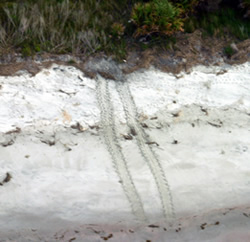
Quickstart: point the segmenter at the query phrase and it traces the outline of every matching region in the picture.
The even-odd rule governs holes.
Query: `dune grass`
[[[15,49],[20,50],[25,55],[31,55],[35,52],[45,51],[55,53],[67,53],[90,54],[108,47],[112,39],[111,31],[111,27],[114,22],[119,19],[122,14],[119,10],[125,1],[97,1],[91,0],[79,1],[61,0],[63,1],[53,0],[48,1],[40,0],[35,1],[10,2],[0,5],[1,18],[0,16],[0,52],[5,52],[6,50]]]
[[[208,34],[209,36],[222,37],[228,35],[234,36],[240,40],[244,40],[249,38],[250,34],[250,23],[249,19],[243,19],[238,12],[231,8],[224,8],[226,9],[221,9],[213,13],[207,13],[197,17],[192,17],[187,20],[184,26],[186,32],[192,33],[198,28],[203,30],[203,35],[205,38]]]
[[[146,37],[150,43],[149,45],[139,44],[142,48],[146,48],[158,45],[161,40],[166,41],[176,40],[174,34],[181,30],[184,22],[184,32],[192,32],[199,28],[203,30],[204,36],[211,35],[219,37],[228,34],[233,35],[240,40],[249,39],[250,29],[250,25],[249,21],[245,21],[232,9],[223,10],[212,13],[207,13],[197,16],[192,7],[198,5],[199,0],[187,0],[169,1],[168,5],[165,0],[154,0],[145,2],[141,0],[111,0],[107,1],[93,0],[0,0],[0,55],[12,52],[22,53],[23,56],[30,56],[44,52],[60,54],[68,53],[80,55],[89,55],[99,52],[105,52],[109,54],[113,54],[120,59],[125,58],[127,47],[133,43],[141,43],[141,37]],[[164,11],[167,5],[169,11]],[[168,18],[169,12],[173,15]],[[159,14],[162,13],[163,17]]]

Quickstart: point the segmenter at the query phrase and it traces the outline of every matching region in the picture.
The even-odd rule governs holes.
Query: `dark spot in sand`
[[[134,127],[130,128],[130,133],[134,136],[138,135],[137,134],[134,128],[132,128]]]
[[[50,146],[51,146],[55,145],[55,141],[49,140],[41,140],[41,142],[46,144]]]
[[[178,113],[172,113],[172,116],[175,117],[179,117],[180,113],[179,115],[179,111]]]
[[[128,140],[132,140],[133,138],[134,137],[130,134],[123,134],[122,137],[123,135],[124,139]]]
[[[148,128],[148,125],[145,123],[141,123],[141,124],[143,128]]]
[[[83,127],[78,121],[76,124],[72,125],[71,126],[72,129],[76,129],[80,131],[80,132],[84,131]]]
[[[227,72],[227,70],[222,70],[216,73],[217,77],[219,75],[221,75]]]
[[[211,122],[206,122],[212,126],[216,127],[217,128],[223,127],[222,126],[222,122],[220,122],[220,124],[213,123]]]
[[[207,109],[205,109],[201,107],[201,111],[205,113],[205,115],[208,115],[208,113]]]
[[[5,133],[6,134],[19,133],[21,132],[21,128],[17,127],[13,130],[11,130]]]
[[[176,228],[176,232],[182,231],[181,230],[180,226],[177,230]]]
[[[96,230],[91,227],[87,227],[87,229],[91,229],[94,233],[99,234],[102,232],[97,230]],[[92,226],[94,226],[93,224]]]
[[[10,140],[10,141],[3,143],[2,144],[3,147],[6,147],[11,145],[14,144],[14,140]]]
[[[78,76],[78,78],[82,83],[83,80],[81,76]],[[84,86],[86,85],[81,85]]]
[[[0,182],[0,185],[3,185],[5,183],[7,183],[11,180],[12,176],[7,172],[6,171],[6,175],[3,181],[2,182],[1,184]]]
[[[58,90],[58,91],[67,95],[74,95],[78,92],[67,92],[61,89]]]
[[[202,230],[204,230],[207,224],[208,223],[204,223],[200,226]]]
[[[145,143],[149,145],[156,144],[154,145],[158,146],[160,145],[156,142],[152,141],[150,142],[151,141]]]
[[[152,225],[148,225],[148,227],[153,228],[160,228],[158,227],[160,226],[156,225],[150,224]]]
[[[174,144],[178,144],[179,143],[178,140],[175,140],[171,143]]]
[[[101,238],[106,241],[113,237],[113,234],[109,234],[108,236],[104,237],[105,236],[101,237]]]
[[[101,128],[97,125],[92,125],[94,126],[88,126],[92,129],[100,130],[99,129]]]

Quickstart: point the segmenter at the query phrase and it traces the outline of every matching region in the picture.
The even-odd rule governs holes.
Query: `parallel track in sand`
[[[146,144],[148,137],[138,120],[138,114],[137,109],[128,84],[127,81],[120,81],[116,82],[116,87],[121,99],[126,116],[127,124],[131,130],[135,133],[136,142],[142,156],[145,161],[148,165],[154,178],[159,193],[164,215],[167,222],[171,222],[175,219],[175,215],[170,188],[160,162],[156,154],[150,146]]]
[[[142,221],[147,221],[144,210],[142,202],[134,184],[133,180],[128,168],[126,160],[122,152],[121,146],[118,141],[116,129],[115,124],[113,106],[110,98],[109,85],[109,81],[98,76],[97,81],[97,96],[98,102],[101,112],[101,126],[103,130],[104,138],[106,144],[109,152],[111,156],[114,167],[118,175],[122,185],[125,193],[131,205],[132,211],[137,218]]]
[[[133,135],[134,134],[138,151],[149,168],[158,191],[162,207],[163,216],[165,217],[166,222],[173,222],[175,215],[170,188],[164,172],[161,163],[153,149],[147,144],[148,136],[139,122],[137,109],[127,81],[120,68],[113,63],[106,62],[104,61],[95,66],[97,72],[103,73],[103,69],[106,73],[111,73],[115,81],[115,87],[121,101],[125,114],[127,125]],[[119,143],[114,116],[114,109],[109,88],[109,84],[110,80],[101,77],[97,74],[97,93],[98,101],[101,111],[101,124],[103,128],[104,138],[109,152],[112,158],[114,166],[118,175],[121,180],[123,187],[135,215],[140,219],[145,219],[145,215],[142,202],[139,194],[135,186],[127,165],[128,164]]]

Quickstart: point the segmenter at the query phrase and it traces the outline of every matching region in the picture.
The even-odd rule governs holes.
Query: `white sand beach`
[[[127,75],[123,81],[105,79],[98,74],[94,80],[86,77],[84,73],[74,67],[54,64],[48,69],[44,69],[35,76],[22,72],[15,76],[0,76],[0,184],[0,241],[154,241],[239,241],[250,242],[250,62],[241,65],[197,66],[189,73],[184,72],[176,75],[161,72],[153,68],[140,70]],[[8,173],[11,177],[6,180]]]

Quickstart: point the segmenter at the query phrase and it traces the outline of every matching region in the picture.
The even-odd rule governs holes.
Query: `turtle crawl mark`
[[[146,221],[146,218],[141,199],[135,186],[131,175],[129,171],[126,159],[119,144],[115,123],[113,109],[113,105],[110,97],[109,86],[109,81],[103,78],[98,75],[97,78],[97,96],[98,102],[101,112],[101,125],[104,137],[105,142],[112,159],[113,165],[119,177],[121,185],[123,186],[123,189],[130,203],[133,214],[141,221]]]

